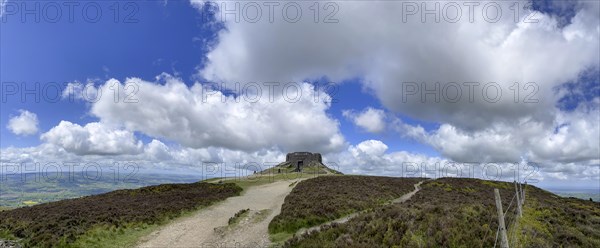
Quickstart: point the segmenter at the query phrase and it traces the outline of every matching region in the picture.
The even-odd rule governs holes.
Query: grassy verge
[[[239,211],[236,214],[228,220],[228,225],[234,225],[239,223],[240,221],[240,219],[244,218],[249,215],[249,213],[250,209],[243,209]]]
[[[270,241],[276,244],[281,244],[283,243],[292,237],[293,237],[294,233],[282,232],[278,232],[280,233],[275,233],[270,235]]]
[[[272,211],[268,209],[264,209],[259,211],[256,213],[252,221],[254,222],[252,223],[257,223],[262,221],[265,220]]]
[[[111,248],[132,247],[143,237],[148,235],[159,228],[161,224],[131,223],[120,227],[110,226],[98,226],[90,230],[73,242],[69,244],[60,244],[64,247],[104,247]]]

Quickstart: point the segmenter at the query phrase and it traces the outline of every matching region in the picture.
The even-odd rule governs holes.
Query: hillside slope
[[[26,247],[104,247],[108,244],[97,242],[139,230],[159,230],[143,239],[139,246],[193,246],[207,242],[233,245],[237,243],[270,245],[272,241],[287,247],[490,247],[497,243],[496,234],[498,224],[493,189],[499,189],[506,218],[509,239],[512,247],[600,247],[600,203],[572,198],[564,198],[530,185],[525,188],[526,196],[522,218],[516,219],[513,183],[471,179],[445,178],[430,180],[419,178],[402,178],[363,176],[338,176],[329,174],[308,179],[300,177],[290,181],[281,176],[275,177],[262,176],[263,181],[246,179],[231,180],[215,179],[223,182],[218,184],[203,182],[188,184],[171,184],[154,186],[133,190],[120,190],[104,194],[43,204],[0,212],[0,239],[16,239]],[[183,213],[192,213],[163,227],[158,227]],[[142,235],[138,233],[126,242],[126,247]],[[196,212],[191,211],[219,202],[223,202]],[[408,195],[413,196],[404,201],[395,201]],[[112,243],[113,246],[123,247],[122,243]]]
[[[413,190],[415,184],[425,179],[417,178],[401,178],[366,176],[323,176],[300,182],[285,199],[280,215],[276,216],[269,225],[269,232],[276,236],[285,236],[296,232],[302,228],[306,228],[321,224],[353,213],[378,206],[395,199]]]
[[[419,192],[406,202],[377,207],[343,224],[334,224],[321,229],[321,231],[294,237],[284,244],[288,247],[473,247],[493,247],[496,240],[496,232],[498,225],[493,189],[499,188],[504,209],[508,209],[514,195],[514,185],[510,183],[469,179],[444,178],[425,182]],[[526,189],[526,198],[523,218],[515,222],[514,204],[507,213],[506,220],[510,240],[515,247],[600,247],[600,204],[579,199],[563,198],[529,185]]]
[[[119,190],[103,194],[42,204],[0,212],[0,238],[18,239],[26,247],[51,247],[86,246],[90,244],[74,244],[80,242],[87,242],[81,239],[98,228],[104,230],[109,230],[109,236],[114,237],[127,228],[143,228],[148,225],[160,224],[169,219],[179,216],[184,212],[207,206],[232,196],[239,195],[242,189],[233,183],[218,184],[200,183],[186,184],[166,184],[129,190]]]

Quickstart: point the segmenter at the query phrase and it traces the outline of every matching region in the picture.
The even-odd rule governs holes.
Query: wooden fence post
[[[504,219],[504,212],[503,212],[501,200],[499,191],[496,187],[494,190],[495,196],[496,205],[498,213],[498,220],[500,227],[500,234],[501,240],[500,247],[503,248],[509,248],[508,241]]]
[[[519,190],[517,184],[518,184],[515,180],[514,184],[515,188],[516,201],[518,216],[521,217],[522,217],[522,213],[521,204],[522,204],[521,199],[521,192]]]
[[[522,197],[523,203],[525,202],[525,198],[526,194],[525,194],[527,183],[526,181],[525,184],[523,187],[522,193]]]
[[[520,188],[521,196],[522,206],[524,203],[524,188],[523,183],[520,183]]]

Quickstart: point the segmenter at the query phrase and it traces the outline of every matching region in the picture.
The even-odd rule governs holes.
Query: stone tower
[[[322,165],[322,157],[320,153],[300,152],[294,152],[292,153],[288,153],[286,157],[286,162],[288,162],[292,165],[296,167],[296,171],[301,171],[304,166],[308,166],[313,162],[317,162]]]

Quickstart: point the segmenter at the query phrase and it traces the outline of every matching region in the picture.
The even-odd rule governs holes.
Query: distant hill
[[[27,173],[25,174],[20,174],[0,175],[2,178],[0,185],[0,209],[7,208],[13,208],[80,197],[105,193],[121,189],[133,189],[148,186],[175,183],[190,183],[200,181],[203,177],[200,175],[160,174],[156,173],[138,173],[130,175],[122,175],[117,179],[113,173],[104,173],[101,177],[88,179],[80,173],[76,173],[70,176],[66,173],[59,174],[55,173]]]
[[[600,189],[592,189],[584,190],[586,189],[578,190],[573,190],[569,191],[565,190],[560,190],[550,189],[551,192],[561,196],[564,197],[572,197],[581,199],[586,200],[592,199],[593,201],[600,202]]]

